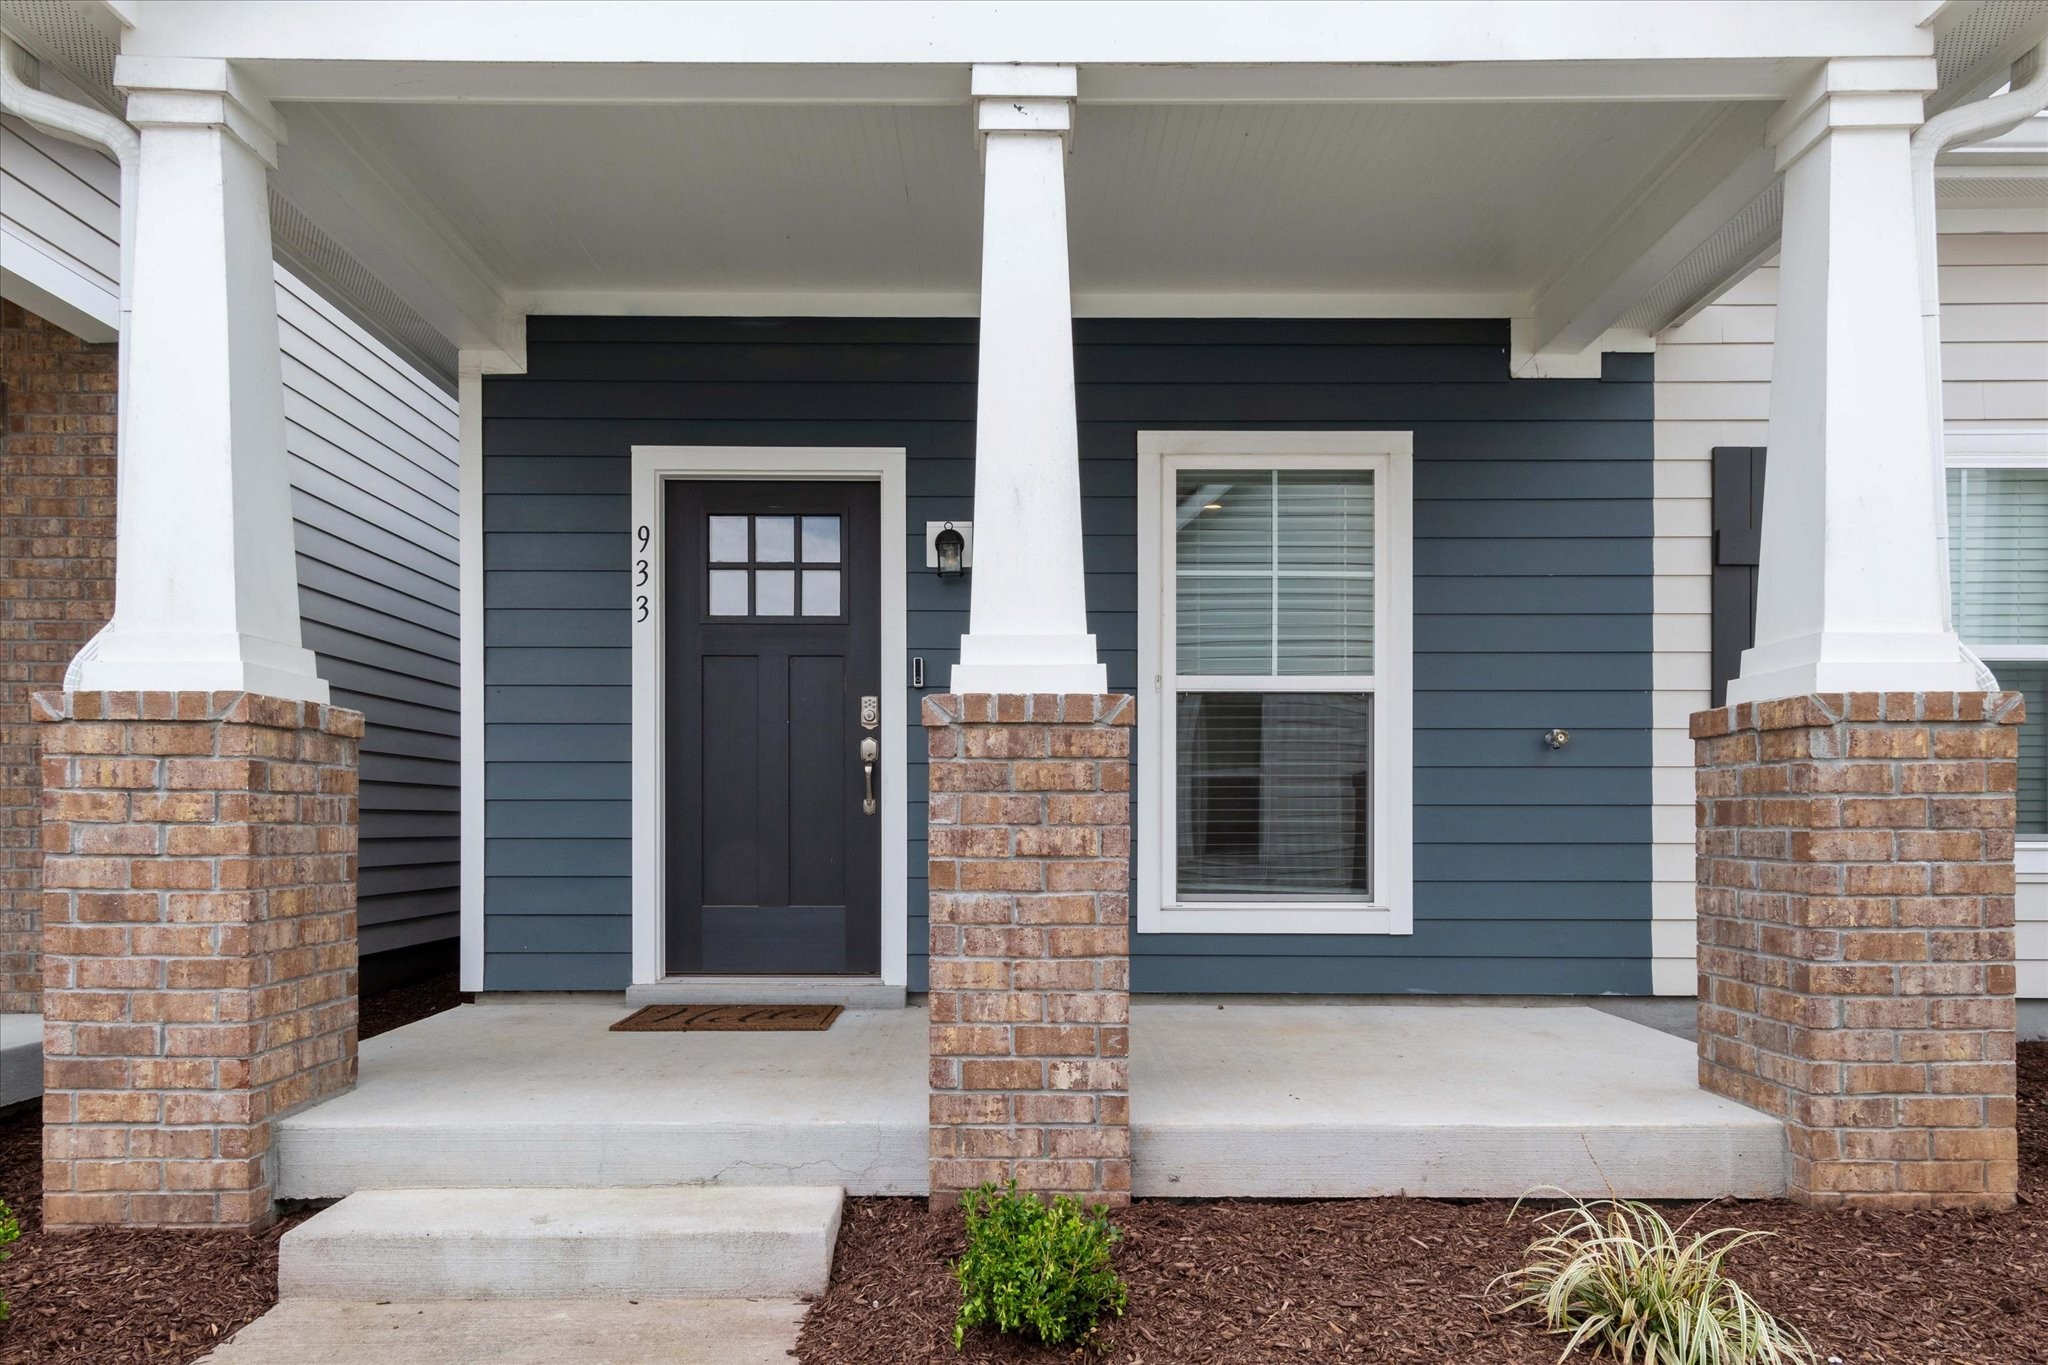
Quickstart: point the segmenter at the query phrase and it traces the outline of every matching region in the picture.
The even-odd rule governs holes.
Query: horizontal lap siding
[[[1778,271],[1773,263],[1755,271],[1690,320],[1659,335],[1656,398],[1658,609],[1654,927],[1658,993],[1690,994],[1695,990],[1692,765],[1686,715],[1708,705],[1710,681],[1708,578],[1712,555],[1709,469],[1714,446],[1765,446]],[[2011,433],[2037,441],[2048,428],[2048,233],[1943,233],[1939,239],[1944,416],[1949,437],[1999,443]],[[2018,994],[2023,998],[2048,998],[2048,876],[2030,872],[2017,885]]]
[[[458,443],[454,402],[280,267],[278,296],[303,638],[338,704],[363,711],[359,876],[360,947],[367,954],[453,939],[459,934],[459,719],[457,555]]]
[[[1641,991],[1647,989],[1651,491],[1648,364],[1613,359],[1610,381],[1508,381],[1504,325],[1480,321],[1100,321],[1076,325],[1087,608],[1114,689],[1136,690],[1136,432],[1146,428],[1388,427],[1416,432],[1417,932],[1413,937],[1138,936],[1133,986],[1148,991]],[[528,375],[485,380],[488,989],[619,987],[629,972],[629,646],[625,608],[630,446],[637,444],[901,446],[908,450],[908,647],[942,689],[967,623],[968,580],[941,581],[923,568],[922,523],[972,518],[975,324],[953,320],[534,319]],[[924,986],[924,778],[922,730],[909,733],[911,987]],[[1534,737],[1556,724],[1575,730],[1573,746],[1552,755]]]

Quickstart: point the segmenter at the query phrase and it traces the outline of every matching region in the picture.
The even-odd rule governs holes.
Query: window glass
[[[2048,662],[1991,662],[2001,688],[2020,691],[2025,695],[2026,719],[2020,730],[2017,793],[2017,833],[2022,838],[2048,836]]]
[[[709,613],[714,616],[744,616],[748,614],[748,572],[743,570],[711,570],[709,577]]]
[[[1958,632],[1973,646],[2048,645],[2048,469],[1972,468],[1948,470],[1949,558],[1953,614]]]
[[[795,517],[783,515],[755,516],[755,560],[769,562],[789,562],[795,560]]]
[[[1371,751],[1375,625],[1375,492],[1371,470],[1217,469],[1179,470],[1175,482],[1174,626],[1175,630],[1174,798],[1175,898],[1179,903],[1250,902],[1279,905],[1371,899]],[[1355,691],[1217,688],[1209,680],[1256,678],[1358,678]]]
[[[807,569],[802,574],[802,614],[806,616],[836,616],[840,614],[840,571]]]
[[[1175,743],[1177,895],[1181,902],[1221,901],[1308,902],[1371,897],[1370,694],[1183,692],[1177,699]]]
[[[1180,472],[1176,481],[1176,671],[1182,676],[1265,676],[1370,675],[1374,669],[1374,493],[1370,471],[1201,470]]]
[[[714,515],[709,517],[709,557],[713,562],[730,563],[744,563],[748,561],[748,518],[740,515]]]
[[[789,570],[756,569],[755,574],[755,615],[766,617],[792,616],[796,614],[795,597],[795,571]]]
[[[840,559],[840,518],[836,516],[807,516],[802,519],[802,558],[807,563],[838,563]]]

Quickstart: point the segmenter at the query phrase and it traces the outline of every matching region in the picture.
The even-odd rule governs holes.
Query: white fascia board
[[[493,354],[494,358],[477,362],[490,372],[524,369],[524,318],[500,280],[454,228],[444,221],[428,199],[362,147],[322,111],[302,106],[291,111],[292,136],[272,177],[272,186],[461,351]]]
[[[710,291],[649,289],[541,289],[520,294],[523,310],[535,316],[687,316],[978,317],[980,295],[974,290],[841,292],[796,290]],[[1302,318],[1502,318],[1527,310],[1528,296],[1512,292],[1440,293],[1329,292],[1313,293],[1185,290],[1171,291],[1074,291],[1072,312],[1076,318]],[[1608,349],[1647,349],[1619,344]]]
[[[1684,149],[1650,178],[1644,188],[1600,230],[1568,266],[1536,291],[1531,319],[1531,350],[1540,354],[1577,355],[1589,348],[1647,293],[1768,189],[1776,175],[1771,152],[1763,146],[1763,129],[1771,111],[1763,105],[1743,105],[1710,114]]]
[[[118,340],[119,296],[46,253],[25,238],[0,225],[0,296],[42,317],[86,341],[98,344]]]
[[[436,62],[365,61],[340,64],[312,59],[244,58],[237,63],[283,100],[298,102],[700,104],[959,106],[969,101],[969,67],[896,63],[832,66],[777,61],[749,64]],[[1239,66],[1132,63],[1080,68],[1078,97],[1085,105],[1202,103],[1657,102],[1777,101],[1791,93],[1800,63],[1786,59],[1727,60],[1645,59],[1628,61],[1484,62],[1419,66],[1298,62]]]
[[[392,68],[410,64],[412,99],[465,97],[436,91],[440,64],[889,65],[920,67],[998,62],[1101,65],[1314,65],[1451,66],[1476,63],[1643,63],[1675,68],[1688,63],[1777,63],[1795,67],[1827,58],[1926,56],[1933,45],[1919,0],[1879,0],[1853,5],[1810,0],[1671,0],[1655,5],[1620,5],[1592,0],[1533,0],[1511,6],[1472,0],[1298,3],[1283,9],[1249,0],[1183,5],[1168,24],[1157,5],[1136,0],[1050,0],[1028,5],[885,0],[829,6],[707,0],[688,3],[583,3],[555,0],[485,6],[466,0],[302,0],[295,4],[225,5],[199,0],[151,0],[122,44],[127,54],[220,57],[247,63],[277,98],[314,98],[302,81],[324,81],[323,98],[392,98]],[[343,93],[351,68],[364,79],[356,93]]]

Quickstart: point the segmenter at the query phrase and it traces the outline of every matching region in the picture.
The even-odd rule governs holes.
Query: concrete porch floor
[[[1140,1197],[1357,1196],[1511,1197],[1539,1185],[1649,1197],[1774,1196],[1784,1189],[1784,1135],[1776,1120],[1697,1089],[1691,1043],[1587,1007],[1185,1003],[1138,1000],[1131,1020],[1134,1183]],[[618,997],[524,997],[465,1006],[364,1043],[357,1088],[279,1122],[280,1197],[329,1199],[367,1188],[818,1184],[841,1185],[856,1195],[926,1192],[926,1029],[923,1009],[847,1012],[826,1033],[612,1034],[607,1027],[628,1011]]]

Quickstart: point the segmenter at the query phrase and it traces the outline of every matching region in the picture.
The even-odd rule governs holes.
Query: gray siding
[[[276,276],[303,636],[338,704],[362,711],[367,721],[361,761],[360,948],[364,955],[456,938],[459,932],[459,737],[457,535],[458,442],[454,401],[280,267]]]
[[[1505,324],[1473,321],[1098,321],[1076,325],[1089,615],[1115,688],[1136,689],[1136,436],[1139,429],[1392,427],[1416,432],[1416,933],[1406,937],[1139,935],[1132,984],[1145,991],[1646,993],[1649,980],[1651,589],[1651,368],[1647,357],[1610,357],[1603,381],[1509,381]],[[487,989],[618,988],[628,978],[629,694],[626,588],[629,452],[632,444],[899,445],[909,450],[909,648],[942,687],[966,623],[967,585],[922,570],[922,522],[972,517],[974,323],[956,320],[532,319],[528,375],[485,379]],[[911,986],[924,986],[924,808],[911,807]],[[1573,730],[1573,745],[1553,755],[1535,737],[1551,725]]]

